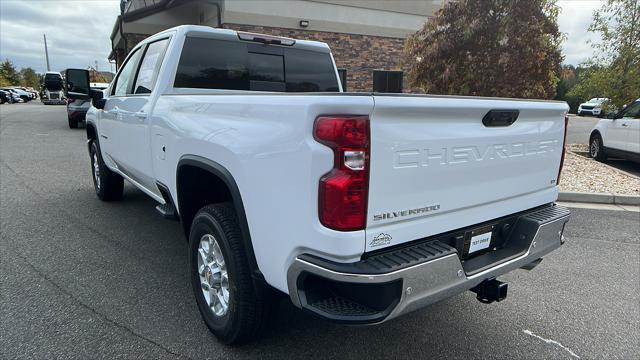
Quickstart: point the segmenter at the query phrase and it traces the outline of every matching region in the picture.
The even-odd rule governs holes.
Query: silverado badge
[[[389,245],[391,242],[392,238],[389,234],[381,233],[380,233],[371,240],[369,244],[370,247],[376,247],[385,245]]]

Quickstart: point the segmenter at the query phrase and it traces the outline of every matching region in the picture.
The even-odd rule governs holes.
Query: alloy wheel
[[[228,311],[230,296],[228,275],[225,260],[221,249],[218,242],[213,235],[206,234],[201,237],[198,249],[198,273],[200,278],[201,288],[204,298],[208,306],[216,316],[221,317],[225,315]]]

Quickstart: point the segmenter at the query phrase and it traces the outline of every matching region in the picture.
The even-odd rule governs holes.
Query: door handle
[[[147,118],[147,114],[142,111],[135,113],[135,117],[139,119],[141,121],[145,120]]]
[[[622,123],[621,126],[626,127],[628,127],[628,124],[626,123]]]

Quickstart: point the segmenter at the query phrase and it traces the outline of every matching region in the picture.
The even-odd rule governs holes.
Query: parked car
[[[11,100],[10,102],[13,103],[20,102],[24,102],[24,101],[20,95],[15,89],[7,87],[3,88],[0,88],[0,90],[2,90],[10,94]]]
[[[70,128],[78,128],[78,123],[85,121],[85,116],[87,111],[90,107],[91,103],[90,99],[83,99],[67,98],[67,104],[68,124]],[[90,90],[102,90],[106,89],[110,85],[107,83],[90,83]]]
[[[508,286],[495,278],[518,268],[531,269],[564,243],[563,232],[571,212],[555,204],[566,133],[568,104],[556,101],[398,94],[344,93],[328,44],[199,26],[180,26],[156,34],[134,46],[107,91],[90,91],[87,70],[67,69],[67,97],[93,99],[85,119],[95,193],[103,201],[122,199],[124,178],[159,203],[156,209],[166,219],[180,220],[189,243],[189,275],[198,308],[207,327],[226,344],[247,341],[269,324],[279,294],[286,293],[294,305],[325,319],[348,324],[377,324],[470,289],[482,303],[504,300]]]
[[[606,161],[608,157],[620,157],[640,163],[640,99],[637,100],[616,114],[611,114],[607,119],[603,119],[598,122],[591,132],[589,144],[590,157],[602,162]]]
[[[588,101],[579,105],[577,113],[578,116],[582,116],[587,115],[602,117],[605,115],[605,108],[609,102],[609,98],[593,98]]]
[[[28,95],[29,95],[31,101],[32,100],[37,98],[37,95],[33,92],[24,87],[17,87],[15,88],[24,92]]]
[[[32,94],[32,98],[35,99],[39,98],[38,97],[38,93],[35,89],[31,88],[26,88],[26,92],[27,91]]]
[[[0,104],[8,103],[12,103],[13,101],[11,94],[9,92],[2,90],[0,90]]]
[[[32,100],[32,96],[29,92],[25,91],[20,88],[16,87],[12,87],[12,88],[19,96],[24,102],[28,102]]]

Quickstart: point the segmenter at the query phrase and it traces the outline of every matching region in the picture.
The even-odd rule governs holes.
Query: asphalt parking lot
[[[38,103],[0,105],[0,359],[27,358],[317,358],[413,358],[585,359],[600,358],[633,359],[640,355],[640,212],[576,209],[565,233],[568,242],[532,271],[518,270],[500,279],[509,283],[509,296],[504,302],[488,305],[477,302],[470,291],[414,313],[375,327],[349,327],[333,324],[308,316],[283,300],[271,330],[262,339],[240,348],[224,347],[208,332],[198,313],[187,275],[187,248],[179,224],[161,219],[154,211],[154,202],[129,185],[121,202],[101,203],[93,193],[84,129],[69,130],[64,106],[45,106]]]

